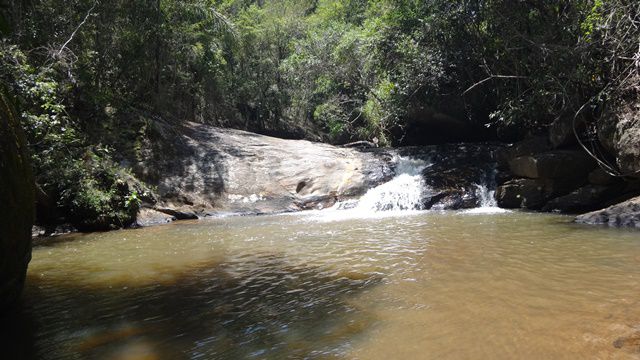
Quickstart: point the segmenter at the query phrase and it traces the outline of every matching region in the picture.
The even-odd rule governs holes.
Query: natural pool
[[[303,358],[390,359],[639,358],[640,352],[640,232],[604,229],[571,225],[571,217],[516,212],[492,214],[456,212],[407,212],[390,216],[347,216],[349,212],[325,211],[273,216],[222,218],[95,234],[78,234],[42,241],[34,249],[23,308],[3,323],[3,352],[19,359],[264,359]]]

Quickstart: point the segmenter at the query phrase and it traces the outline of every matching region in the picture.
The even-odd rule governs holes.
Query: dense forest
[[[483,140],[514,141],[555,127],[573,130],[581,143],[608,164],[602,118],[619,118],[637,97],[640,63],[640,3],[630,0],[428,0],[127,0],[12,0],[2,4],[2,30],[5,35],[0,45],[0,77],[17,108],[30,145],[39,198],[71,217],[116,224],[130,222],[144,196],[144,186],[130,186],[136,160],[159,143],[166,134],[187,121],[241,129],[288,138],[302,138],[339,144],[365,139],[383,146]],[[620,175],[621,170],[612,165],[608,169]]]

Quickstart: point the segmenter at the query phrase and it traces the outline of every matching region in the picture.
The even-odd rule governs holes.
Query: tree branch
[[[94,10],[98,3],[98,1],[96,0],[93,5],[88,11],[83,20],[76,28],[70,36],[68,40],[63,44],[59,50],[56,55],[56,57],[60,57],[62,53],[67,46],[73,39],[82,26],[86,23],[91,15],[92,11]]]
[[[462,95],[465,95],[472,90],[477,87],[488,81],[495,79],[524,79],[529,78],[525,76],[505,75],[492,75],[474,84],[463,92]]]

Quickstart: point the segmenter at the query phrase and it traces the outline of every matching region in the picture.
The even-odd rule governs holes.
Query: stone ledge
[[[636,197],[626,201],[601,210],[595,211],[576,217],[575,222],[577,223],[593,225],[604,225],[612,227],[628,227],[640,229],[640,197]]]

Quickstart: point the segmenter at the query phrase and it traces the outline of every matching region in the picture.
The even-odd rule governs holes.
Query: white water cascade
[[[430,188],[425,182],[422,174],[424,169],[430,166],[428,162],[418,159],[397,156],[394,160],[395,164],[395,175],[391,180],[376,187],[370,189],[359,200],[348,200],[339,202],[331,208],[317,213],[323,221],[327,221],[351,218],[364,218],[393,216],[399,213],[405,214],[409,212],[423,210],[425,198],[429,197]],[[496,190],[490,190],[491,186],[483,182],[476,185],[476,195],[479,200],[479,207],[462,211],[467,214],[488,214],[509,212],[498,207],[494,195]],[[487,178],[493,179],[493,175]]]
[[[509,210],[499,208],[497,202],[495,198],[495,190],[490,190],[486,184],[475,184],[476,188],[476,195],[480,201],[479,207],[471,209],[466,210],[465,213],[476,214],[485,214],[502,213],[509,212]]]
[[[424,181],[421,172],[428,164],[422,160],[399,157],[396,160],[396,176],[388,182],[371,189],[360,199],[355,207],[356,210],[361,211],[375,212],[382,211],[395,211],[418,210],[422,209],[422,202],[425,189]]]

